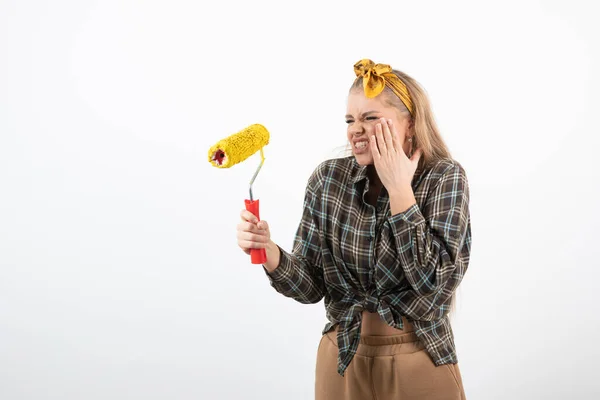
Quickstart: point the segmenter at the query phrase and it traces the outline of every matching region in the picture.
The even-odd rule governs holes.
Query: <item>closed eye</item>
[[[364,119],[367,120],[371,121],[374,120],[379,120],[380,118],[376,116],[368,116]],[[346,123],[349,124],[354,122],[354,120],[350,119],[346,119]]]

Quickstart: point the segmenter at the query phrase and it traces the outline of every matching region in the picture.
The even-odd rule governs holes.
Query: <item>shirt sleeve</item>
[[[276,269],[269,273],[263,266],[272,287],[285,296],[305,304],[317,303],[324,297],[325,289],[321,259],[321,245],[320,234],[317,221],[314,214],[318,199],[316,170],[309,179],[305,193],[302,217],[295,235],[292,253],[288,252],[278,246],[280,250],[280,261]]]
[[[446,169],[427,197],[422,210],[416,203],[403,212],[390,216],[389,221],[399,261],[412,291],[421,298],[419,310],[415,309],[411,310],[412,316],[417,319],[444,305],[450,298],[465,274],[469,260],[471,237],[469,206],[469,189],[465,172],[461,165],[456,163]]]

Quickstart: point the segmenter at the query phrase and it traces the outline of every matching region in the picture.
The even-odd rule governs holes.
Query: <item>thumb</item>
[[[257,223],[257,227],[260,229],[264,230],[269,231],[269,227],[267,222],[265,220],[261,220]]]

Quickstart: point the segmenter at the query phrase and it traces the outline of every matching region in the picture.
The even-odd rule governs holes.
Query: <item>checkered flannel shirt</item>
[[[391,216],[388,193],[384,187],[374,208],[364,200],[370,186],[366,166],[362,166],[351,156],[321,162],[308,179],[301,218],[294,240],[292,252],[281,249],[280,264],[270,273],[265,270],[272,287],[280,293],[301,303],[318,303],[323,297],[328,321],[322,333],[326,333],[338,323],[338,373],[343,376],[358,347],[363,310],[377,312],[388,325],[402,330],[404,316],[413,323],[416,332],[436,365],[457,362],[454,338],[448,315],[451,298],[466,272],[470,257],[471,237],[468,184],[465,169],[456,161],[449,158],[437,160],[415,173],[412,183],[416,204],[397,214]]]

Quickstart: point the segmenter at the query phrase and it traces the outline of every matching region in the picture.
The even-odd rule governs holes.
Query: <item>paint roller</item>
[[[269,143],[270,136],[268,131],[262,124],[253,124],[242,130],[241,131],[221,140],[211,147],[208,152],[208,161],[214,166],[218,168],[229,168],[244,161],[258,151],[260,151],[261,161],[252,178],[249,185],[249,199],[244,200],[246,209],[255,215],[258,220],[260,220],[259,211],[259,200],[253,198],[252,186],[258,174],[264,163],[264,156],[263,147]],[[262,264],[266,263],[266,249],[250,249],[251,260],[252,264]]]

